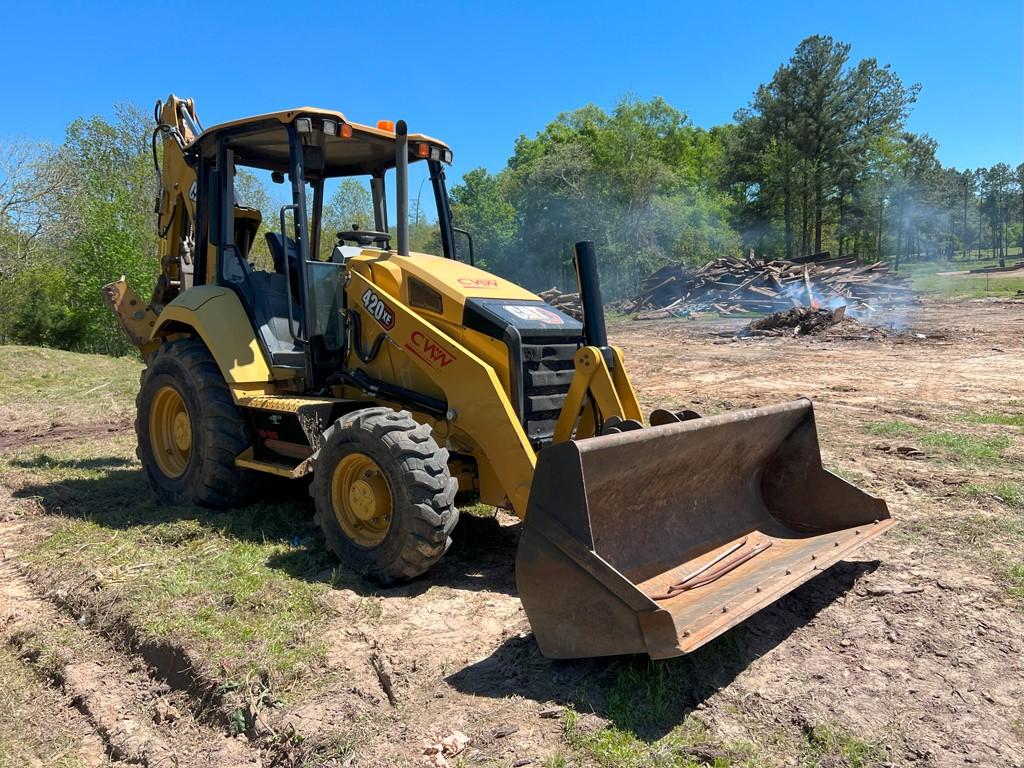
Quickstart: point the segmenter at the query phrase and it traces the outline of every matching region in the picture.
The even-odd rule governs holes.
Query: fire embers
[[[820,334],[844,319],[846,307],[841,306],[833,310],[816,307],[795,307],[754,320],[736,335],[742,337],[799,336]]]

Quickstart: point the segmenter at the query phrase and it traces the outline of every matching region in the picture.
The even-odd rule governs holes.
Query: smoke
[[[911,323],[914,305],[889,299],[874,303],[836,294],[820,282],[812,280],[810,295],[804,282],[790,283],[783,288],[782,294],[785,298],[799,305],[834,311],[845,306],[845,317],[870,325],[884,327],[897,332],[908,330]]]

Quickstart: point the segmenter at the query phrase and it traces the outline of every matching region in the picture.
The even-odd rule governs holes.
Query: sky
[[[873,57],[922,90],[907,127],[938,139],[940,161],[959,168],[1024,163],[1024,0],[973,2],[715,2],[514,2],[458,3],[354,2],[53,3],[41,0],[8,4],[0,56],[0,138],[25,137],[60,142],[68,122],[81,115],[111,115],[114,102],[127,101],[149,108],[170,93],[193,98],[203,125],[301,105],[335,108],[355,122],[405,119],[412,130],[445,139],[455,150],[454,177],[480,165],[494,172],[504,167],[518,135],[534,135],[559,113],[591,103],[610,109],[623,95],[661,96],[703,128],[728,121],[806,36],[823,33],[852,44],[852,59]]]

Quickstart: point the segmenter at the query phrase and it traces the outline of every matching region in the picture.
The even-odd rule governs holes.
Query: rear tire
[[[454,500],[458,484],[448,471],[448,451],[437,446],[428,426],[417,423],[408,412],[376,407],[350,412],[325,431],[310,491],[315,501],[318,519],[330,550],[349,568],[378,582],[387,583],[413,578],[425,572],[444,555],[451,543],[450,534],[459,519]]]
[[[235,466],[235,457],[252,445],[251,430],[244,413],[236,405],[214,359],[201,341],[189,338],[163,344],[154,354],[141,376],[137,405],[136,431],[138,440],[137,454],[143,466],[149,484],[159,501],[166,504],[186,505],[193,504],[217,508],[236,506],[243,500],[251,483],[252,473]]]

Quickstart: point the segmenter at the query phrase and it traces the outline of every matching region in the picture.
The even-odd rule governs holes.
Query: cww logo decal
[[[456,360],[455,355],[444,348],[437,342],[417,329],[411,334],[409,342],[405,343],[405,348],[435,369],[441,370]]]

